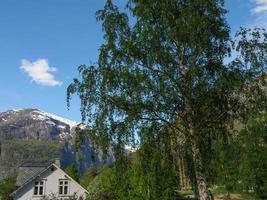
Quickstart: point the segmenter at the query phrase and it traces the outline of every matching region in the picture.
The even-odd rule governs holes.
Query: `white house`
[[[82,200],[86,199],[86,194],[88,193],[83,187],[64,172],[60,167],[55,164],[46,165],[34,164],[23,164],[19,169],[16,183],[17,189],[12,194],[14,200],[41,200],[47,197],[55,197],[60,200],[68,200],[75,196],[77,199]]]

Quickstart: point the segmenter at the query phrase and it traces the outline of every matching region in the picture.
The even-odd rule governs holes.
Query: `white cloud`
[[[252,17],[251,15],[251,20],[247,26],[245,27],[252,28],[256,28],[254,27],[263,28],[267,29],[267,0],[250,0],[253,5],[251,11]]]
[[[255,4],[256,2],[256,7],[252,9],[252,12],[255,13],[260,14],[258,13],[263,13],[267,12],[267,0],[254,0]]]
[[[53,67],[50,67],[48,61],[45,59],[37,59],[37,60],[32,62],[28,60],[24,59],[22,59],[20,68],[30,76],[32,80],[38,84],[46,86],[58,86],[62,84],[63,83],[55,79],[54,75],[52,73],[57,71],[57,69]]]

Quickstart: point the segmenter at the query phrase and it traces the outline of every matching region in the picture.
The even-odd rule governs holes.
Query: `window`
[[[67,180],[59,180],[59,195],[67,195],[68,194],[69,186],[69,181]]]
[[[44,195],[44,181],[36,181],[34,187],[34,195]]]

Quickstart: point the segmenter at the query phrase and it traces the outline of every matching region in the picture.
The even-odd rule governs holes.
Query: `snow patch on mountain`
[[[13,109],[10,111],[19,112],[25,110],[23,109]]]
[[[7,120],[4,118],[2,118],[2,121],[6,122]]]
[[[47,121],[46,122],[46,123],[51,125],[54,126],[56,125],[53,121],[49,120]]]
[[[62,125],[61,125],[56,126],[60,129],[66,129],[66,126]]]
[[[62,117],[48,113],[41,111],[37,110],[33,112],[40,115],[37,115],[37,117],[45,119],[50,118],[60,121],[70,126],[71,129],[79,124],[80,123],[67,119],[66,119]]]
[[[37,114],[38,115],[35,114],[33,115],[32,116],[33,120],[39,120],[42,121],[50,119],[49,118],[43,115]]]

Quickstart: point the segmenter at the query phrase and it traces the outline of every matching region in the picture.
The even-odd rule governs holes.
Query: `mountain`
[[[69,120],[35,109],[18,109],[16,110],[9,110],[5,112],[0,113],[0,138],[8,139],[17,138],[26,139],[31,140],[29,139],[42,140],[65,140],[63,139],[69,140],[73,138],[73,131],[79,123]]]
[[[64,168],[70,164],[75,164],[82,174],[86,169],[92,165],[100,165],[104,163],[112,163],[113,159],[112,152],[109,152],[111,156],[104,160],[102,158],[101,150],[93,148],[89,138],[86,139],[79,149],[75,148],[76,128],[79,127],[86,130],[85,126],[73,121],[36,109],[30,109],[19,109],[9,110],[5,112],[0,112],[0,178],[6,175],[15,173],[18,166],[26,162],[51,162],[56,158],[60,158],[62,167]]]

